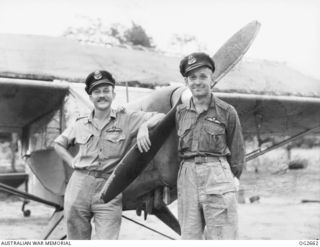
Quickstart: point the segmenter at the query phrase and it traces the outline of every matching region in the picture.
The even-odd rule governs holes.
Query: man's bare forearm
[[[147,127],[148,128],[152,128],[162,120],[165,116],[166,115],[162,113],[158,113],[156,114],[149,119],[144,123]]]
[[[149,128],[152,128],[164,118],[165,114],[161,113],[159,113],[153,116],[140,126],[137,136],[137,142],[138,148],[140,151],[141,152],[146,152],[150,149],[151,143],[150,139],[149,138]]]

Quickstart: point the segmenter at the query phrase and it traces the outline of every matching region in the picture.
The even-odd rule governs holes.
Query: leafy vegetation
[[[98,45],[112,46],[135,47],[153,48],[155,47],[152,40],[148,35],[142,26],[132,22],[131,27],[126,27],[120,23],[104,24],[100,18],[96,19],[88,19],[88,21],[82,25],[77,27],[69,27],[63,34],[64,37],[72,38],[77,40],[82,43]]]

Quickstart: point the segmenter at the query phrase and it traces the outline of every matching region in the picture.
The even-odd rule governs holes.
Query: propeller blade
[[[178,234],[181,235],[181,231],[179,222],[169,209],[167,206],[163,205],[160,209],[153,208],[152,214],[159,218],[160,220],[168,226],[174,231]]]
[[[175,124],[175,114],[177,105],[181,103],[181,96],[178,101],[165,117],[149,134],[150,140],[152,144],[150,150],[146,153],[140,153],[136,145],[133,146],[124,157],[111,175],[103,188],[101,192],[101,198],[104,202],[108,202],[124,190],[147,166],[156,154],[167,138],[170,134]],[[250,47],[256,35],[260,28],[260,23],[256,21],[253,21],[241,29],[236,33],[217,51],[213,57],[217,67],[214,74],[215,84],[236,65]]]
[[[252,21],[237,32],[230,38],[224,44],[214,55],[212,58],[215,62],[216,67],[213,75],[215,83],[214,85],[226,75],[241,59],[250,47],[260,29],[261,24],[257,21]]]
[[[119,163],[112,173],[104,186],[101,191],[101,199],[106,203],[111,200],[119,194],[133,182],[136,177],[146,168],[149,163],[154,157],[163,144],[166,140],[170,134],[175,125],[175,117],[176,109],[177,105],[181,104],[181,98],[170,111],[166,115],[160,122],[157,126],[150,130],[149,137],[152,144],[148,152],[141,153],[138,148],[136,144],[131,148]]]

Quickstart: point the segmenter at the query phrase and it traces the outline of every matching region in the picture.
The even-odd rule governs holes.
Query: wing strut
[[[32,200],[46,205],[48,206],[55,207],[55,211],[53,215],[50,220],[49,224],[44,232],[43,239],[47,240],[52,233],[57,227],[59,225],[63,218],[63,207],[60,205],[50,201],[41,198],[36,196],[16,189],[10,186],[8,186],[2,183],[0,183],[0,190],[4,191],[6,192],[28,200]],[[65,237],[64,235],[61,239],[62,239],[66,238]],[[23,208],[23,210],[25,205],[24,203]],[[27,214],[30,214],[30,210],[29,213]]]
[[[270,147],[266,148],[262,150],[260,148],[246,155],[246,161],[249,161],[262,155],[276,149],[281,147],[291,142],[308,134],[316,130],[320,129],[320,126],[316,126],[318,127],[315,127],[299,133],[278,143]]]
[[[143,227],[160,235],[172,240],[177,240],[173,238],[154,229],[147,226],[134,220],[123,215],[122,216],[123,218],[134,223]]]
[[[8,186],[2,183],[0,183],[0,190],[16,195],[16,196],[31,200],[44,204],[49,206],[54,207],[58,210],[62,210],[64,208],[58,204],[55,203],[41,198],[36,196],[16,189],[10,186]]]
[[[50,236],[54,231],[63,219],[64,217],[64,211],[62,210],[55,210],[55,211],[52,216],[45,230],[44,231],[43,237],[40,239],[48,240]],[[66,235],[64,235],[59,239],[62,240],[66,238]]]

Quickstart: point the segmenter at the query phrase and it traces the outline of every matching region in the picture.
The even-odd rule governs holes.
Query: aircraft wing
[[[320,126],[320,98],[316,97],[290,96],[268,95],[251,94],[229,93],[215,93],[218,97],[234,106],[238,112],[242,126],[244,135],[249,136],[256,135],[259,128],[260,134],[267,136],[273,135],[280,136],[291,136],[304,131]],[[314,133],[320,133],[320,129],[314,131]]]
[[[47,81],[20,80],[4,78],[0,78],[0,132],[16,132],[21,133],[22,129],[23,128],[42,118],[60,107],[63,100],[68,91],[68,86],[64,83],[59,84]]]
[[[41,184],[51,192],[53,197],[64,194],[65,184],[65,180],[68,175],[63,166],[51,165],[57,161],[57,156],[52,149],[44,150],[50,146],[54,137],[58,135],[63,127],[61,121],[52,121],[58,110],[62,107],[65,97],[69,90],[68,84],[49,81],[24,80],[18,79],[0,78],[0,133],[10,133],[15,132],[20,135],[22,146],[22,154],[30,156],[27,162],[34,164],[29,166],[35,173]],[[50,200],[48,193],[41,196]],[[32,151],[39,149],[36,153]]]

